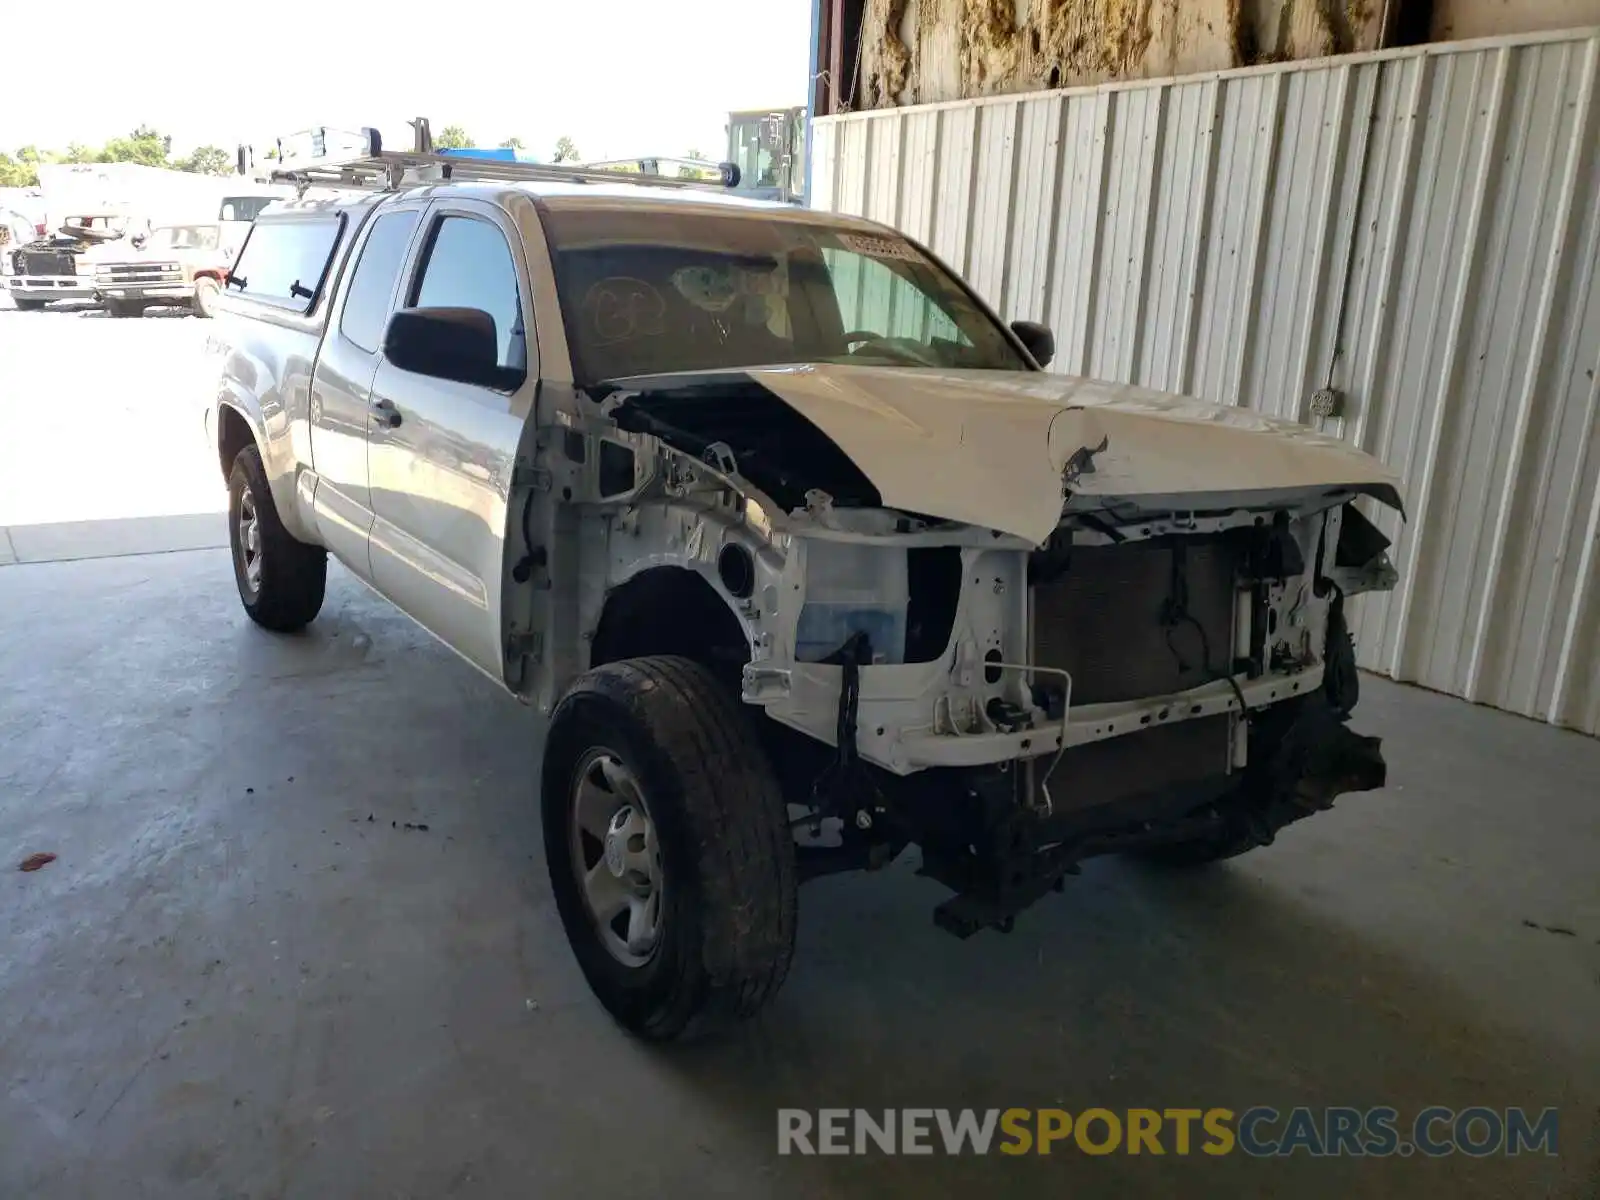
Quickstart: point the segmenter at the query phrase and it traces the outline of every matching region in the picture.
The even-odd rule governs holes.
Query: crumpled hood
[[[1070,496],[1074,507],[1101,507],[1099,502],[1144,497],[1208,497],[1205,505],[1248,502],[1240,493],[1306,493],[1345,488],[1361,491],[1400,508],[1399,477],[1376,458],[1292,421],[1152,390],[1042,373],[926,370],[821,364],[748,370],[744,373],[811,421],[846,452],[879,491],[885,505],[1011,533],[1041,544],[1059,524],[1064,500]]]

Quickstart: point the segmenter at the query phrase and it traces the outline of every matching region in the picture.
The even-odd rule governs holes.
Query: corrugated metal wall
[[[813,202],[886,221],[928,244],[1009,317],[1048,320],[1059,339],[1056,370],[1167,389],[1310,421],[1311,395],[1328,384],[1345,394],[1342,413],[1319,424],[1397,466],[1408,480],[1409,523],[1384,519],[1402,581],[1390,596],[1364,598],[1355,617],[1363,666],[1406,680],[1600,735],[1600,97],[1600,30],[1430,47],[1197,77],[861,113],[815,123]]]

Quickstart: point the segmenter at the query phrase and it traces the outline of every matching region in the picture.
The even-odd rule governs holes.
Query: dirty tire
[[[786,807],[752,718],[708,669],[684,657],[659,656],[623,660],[594,669],[576,680],[553,714],[543,764],[542,808],[547,863],[557,906],[575,955],[595,995],[620,1024],[641,1038],[664,1042],[697,1035],[754,1014],[777,992],[787,975],[795,942],[797,877]],[[664,877],[662,931],[653,955],[641,965],[624,965],[607,949],[586,905],[571,850],[574,777],[587,752],[600,746],[617,755],[636,777],[656,828]]]
[[[257,447],[248,445],[236,455],[229,475],[229,519],[230,543],[238,591],[246,612],[257,624],[279,633],[301,630],[317,615],[324,597],[327,561],[326,550],[300,542],[287,533],[277,513]],[[259,585],[252,586],[247,573],[245,549],[241,541],[241,513],[247,501],[252,502],[258,525]]]
[[[134,318],[141,317],[144,310],[142,305],[134,302],[110,300],[105,302],[106,311],[113,318]]]
[[[18,311],[27,312],[43,311],[46,307],[49,301],[27,298],[29,299],[14,297],[12,301]]]
[[[220,288],[216,280],[209,277],[202,277],[195,281],[192,310],[198,318],[213,318],[216,312],[216,300],[220,293]]]

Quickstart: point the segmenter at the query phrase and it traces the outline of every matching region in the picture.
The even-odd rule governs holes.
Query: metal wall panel
[[[1309,421],[1315,391],[1337,388],[1344,405],[1321,427],[1388,460],[1407,478],[1408,522],[1374,512],[1394,541],[1401,582],[1392,595],[1363,597],[1352,615],[1366,668],[1600,735],[1600,30],[1444,45],[1192,77],[854,114],[816,122],[814,192],[818,205],[886,220],[927,243],[1008,316],[1047,320],[1059,341],[1055,370],[1141,384]]]

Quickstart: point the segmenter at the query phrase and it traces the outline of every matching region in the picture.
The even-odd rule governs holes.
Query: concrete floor
[[[629,1041],[588,997],[549,900],[536,817],[539,722],[341,572],[306,636],[272,637],[239,612],[224,551],[196,551],[0,568],[0,829],[12,860],[42,849],[61,858],[37,873],[0,873],[0,1197],[386,1197],[672,1194],[748,1196],[1175,1193],[1210,1195],[1594,1195],[1600,1160],[1600,741],[1371,679],[1358,725],[1386,734],[1394,786],[1354,798],[1231,866],[1175,877],[1104,859],[1004,935],[957,942],[931,927],[940,889],[900,866],[806,886],[798,957],[789,984],[767,1016],[722,1042],[663,1052]],[[1250,1161],[1243,1158],[779,1159],[774,1135],[777,1106],[1248,1106],[1255,1104],[1560,1105],[1559,1158]]]

